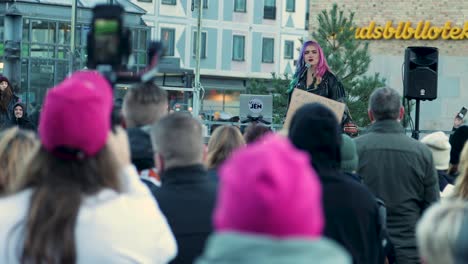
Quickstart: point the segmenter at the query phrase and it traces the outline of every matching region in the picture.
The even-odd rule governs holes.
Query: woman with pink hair
[[[290,84],[288,91],[290,100],[294,88],[301,89],[311,93],[331,99],[340,102],[345,103],[345,91],[343,85],[331,71],[328,65],[326,58],[320,45],[314,41],[310,40],[303,43],[296,65],[296,71]],[[342,125],[352,122],[348,109],[346,108],[342,121]]]

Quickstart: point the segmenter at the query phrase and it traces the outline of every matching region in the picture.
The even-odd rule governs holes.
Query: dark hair
[[[83,160],[64,160],[56,157],[41,147],[37,154],[31,159],[16,190],[32,188],[32,194],[30,198],[30,203],[23,231],[24,236],[23,249],[20,259],[20,263],[76,263],[75,227],[83,196],[95,194],[104,188],[110,188],[117,191],[121,190],[117,172],[117,160],[107,145],[94,156]]]
[[[340,151],[342,139],[341,134],[341,129],[335,114],[327,107],[319,103],[311,103],[300,107],[294,114],[291,120],[289,128],[288,136],[291,141],[296,147],[309,153],[311,158],[312,164],[320,176],[323,170],[333,169],[338,170],[341,164],[341,153]]]
[[[397,91],[391,88],[387,87],[381,87],[383,88],[378,88],[373,91],[370,97],[369,102],[369,109],[372,113],[376,121],[377,120],[386,120],[390,119],[394,120],[398,119],[400,111],[401,106],[402,106],[401,102],[401,98]]]
[[[147,82],[137,84],[130,89],[124,97],[122,111],[127,127],[135,127],[139,126],[150,125],[157,121],[167,113],[167,92],[153,83]]]
[[[259,123],[250,123],[245,130],[244,134],[244,138],[247,144],[253,143],[254,142],[268,133],[272,131],[269,127]]]
[[[13,97],[13,91],[11,86],[8,80],[1,80],[0,82],[2,81],[6,81],[8,84],[7,88],[3,91],[0,91],[0,110],[3,111],[8,111],[8,106],[10,102]]]

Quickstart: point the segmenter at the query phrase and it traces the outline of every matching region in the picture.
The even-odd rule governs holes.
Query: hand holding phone
[[[467,113],[467,108],[463,107],[462,107],[458,114],[456,116],[454,122],[454,128],[457,128],[463,124],[463,121]]]

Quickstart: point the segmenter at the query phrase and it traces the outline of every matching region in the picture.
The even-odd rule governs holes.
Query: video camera
[[[132,48],[131,43],[131,33],[123,24],[123,19],[125,12],[123,7],[119,5],[114,5],[105,4],[101,5],[96,5],[93,9],[93,15],[91,23],[91,29],[88,34],[87,43],[87,51],[88,55],[87,66],[90,69],[95,69],[105,76],[113,86],[118,82],[123,82],[132,83],[151,81],[157,71],[156,67],[163,50],[160,42],[153,41],[149,43],[147,63],[147,67],[142,72],[132,72],[127,67]]]
[[[147,82],[153,80],[157,71],[157,66],[159,59],[163,52],[162,43],[154,41],[149,43],[148,50],[147,63],[146,67],[143,71],[137,72],[130,71],[127,64],[132,51],[131,42],[131,33],[123,24],[123,20],[125,12],[122,6],[105,4],[103,5],[96,5],[93,9],[93,14],[90,31],[87,40],[87,52],[88,54],[87,67],[99,71],[109,82],[113,88],[118,82],[131,83]],[[112,123],[112,127],[122,124],[119,102],[115,101],[111,119]]]

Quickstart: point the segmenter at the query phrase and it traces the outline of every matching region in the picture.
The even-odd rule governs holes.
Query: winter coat
[[[16,103],[19,102],[19,97],[15,95],[13,95],[8,105],[8,108],[6,112],[4,111],[0,111],[0,130],[10,127],[14,119],[14,108]]]
[[[147,188],[141,182],[138,178],[137,172],[133,166],[127,166],[120,175],[122,181],[126,183],[124,188],[120,193],[107,188],[101,190],[95,194],[83,197],[76,220],[74,237],[76,252],[76,264],[103,263],[144,263],[165,264],[177,254],[176,242],[167,222]],[[0,199],[0,263],[20,263],[17,254],[22,249],[21,238],[24,234],[22,231],[26,224],[30,201],[33,190],[29,188],[25,190]]]
[[[325,214],[325,226],[324,235],[342,245],[351,255],[354,263],[383,263],[384,255],[381,239],[381,228],[378,207],[375,196],[364,186],[348,175],[340,171],[341,159],[340,149],[342,137],[335,115],[326,106],[317,103],[304,106],[297,110],[290,124],[289,137],[295,146],[309,153],[312,165],[319,175],[323,190],[323,207]]]
[[[334,242],[326,238],[312,239],[295,238],[285,239],[279,239],[268,236],[243,233],[229,232],[221,232],[210,236],[203,254],[194,264],[288,264],[292,263],[297,264],[347,264],[351,263],[350,257],[343,248]]]
[[[154,159],[153,149],[149,132],[151,126],[147,125],[149,126],[144,126],[131,128],[127,129],[127,133],[129,141],[131,156],[131,160],[132,164],[136,167],[139,172],[141,180],[147,185],[149,189],[153,192],[160,186],[160,179],[155,168]]]
[[[213,230],[212,221],[212,216],[216,200],[217,185],[209,178],[203,164],[173,168],[168,169],[161,174],[162,185],[153,193],[162,211],[166,217],[177,241],[178,249],[178,256],[170,263],[177,264],[192,264],[196,257],[202,253],[207,238]]]
[[[426,145],[405,135],[404,130],[400,123],[395,120],[383,120],[376,122],[368,129],[368,133],[355,139],[359,158],[358,172],[363,178],[364,183],[374,194],[385,202],[387,210],[387,227],[391,240],[395,247],[396,256],[398,264],[420,263],[415,240],[415,226],[424,210],[439,199],[439,190],[438,177],[431,152]]]
[[[30,120],[25,107],[22,103],[18,102],[15,105],[14,103],[13,112],[13,118],[11,122],[12,126],[17,126],[21,129],[36,131],[36,127]],[[22,106],[21,107],[23,110],[23,116],[20,118],[15,117],[14,113],[14,109],[18,106]]]
[[[303,78],[299,79],[298,83],[296,87],[303,90],[340,102],[344,102],[345,98],[345,93],[344,88],[341,82],[337,78],[334,74],[327,70],[322,77],[322,81],[318,84],[315,78],[312,84],[306,87],[307,77],[305,73]]]

